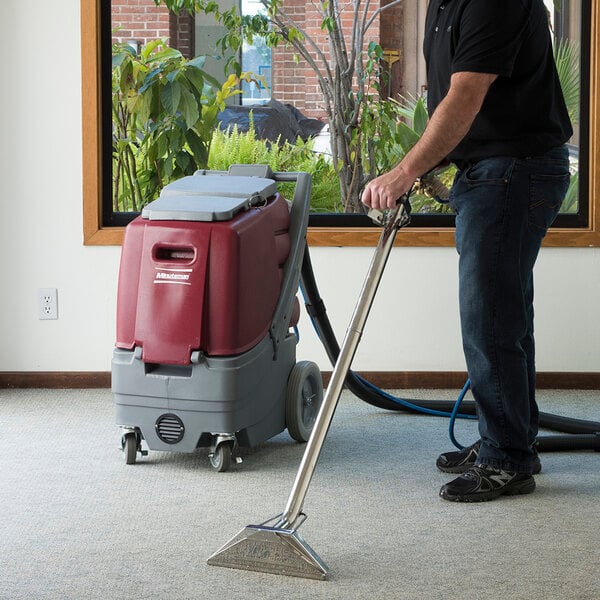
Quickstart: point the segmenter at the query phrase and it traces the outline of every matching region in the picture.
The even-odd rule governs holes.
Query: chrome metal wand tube
[[[383,230],[374,254],[355,309],[349,325],[323,401],[315,422],[288,500],[285,509],[275,527],[285,529],[295,529],[296,522],[300,516],[307,491],[344,385],[345,380],[361,338],[362,333],[398,230],[409,222],[408,196],[402,198],[395,208],[385,215],[379,214],[377,221],[383,225]]]

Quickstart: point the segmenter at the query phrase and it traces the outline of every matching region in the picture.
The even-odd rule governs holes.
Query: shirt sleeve
[[[453,73],[465,71],[496,74],[500,76],[509,77],[512,73],[516,58],[529,28],[529,19],[530,11],[525,0],[472,0],[465,4],[456,26],[459,30],[452,33],[458,38],[451,69]]]

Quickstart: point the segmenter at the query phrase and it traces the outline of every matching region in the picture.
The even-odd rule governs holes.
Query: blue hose
[[[450,417],[453,423],[456,418],[471,419],[476,419],[476,415],[471,415],[458,413],[458,409],[468,389],[468,381],[463,390],[462,394],[456,402],[453,411],[450,413],[427,408],[416,405],[407,400],[400,398],[394,396],[377,387],[359,375],[355,373],[355,376],[364,384],[368,387],[384,397],[400,405],[415,411],[430,415],[444,417]]]
[[[455,437],[454,432],[455,419],[459,416],[458,410],[466,394],[470,388],[470,379],[467,380],[460,393],[456,401],[452,411],[450,415],[449,430],[449,435],[450,439],[455,446],[460,450],[466,448],[458,442]],[[469,415],[469,418],[476,419],[476,415]]]

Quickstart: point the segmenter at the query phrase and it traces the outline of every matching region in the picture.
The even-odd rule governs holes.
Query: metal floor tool
[[[383,227],[382,232],[342,345],[338,359],[333,369],[332,376],[306,448],[288,500],[283,513],[258,525],[248,525],[207,560],[209,565],[315,579],[327,579],[328,567],[299,534],[297,530],[307,517],[302,511],[303,503],[348,373],[357,348],[386,264],[398,230],[409,222],[410,212],[409,193],[399,200],[395,209],[385,213],[375,210],[368,212],[371,219]]]

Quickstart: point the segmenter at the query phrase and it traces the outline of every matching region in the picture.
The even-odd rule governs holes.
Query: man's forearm
[[[488,89],[495,79],[496,75],[468,73],[458,73],[453,76],[451,87],[447,95],[436,109],[419,141],[407,154],[401,163],[403,170],[412,177],[417,178],[433,168],[446,158],[449,153],[456,147],[468,132],[480,109]]]
[[[442,102],[437,107],[419,141],[394,168],[369,182],[363,191],[362,202],[368,206],[381,209],[392,208],[400,197],[408,192],[416,179],[436,166],[454,149],[467,133],[480,109],[486,94],[497,75],[475,73],[456,73],[452,76],[450,90]]]

